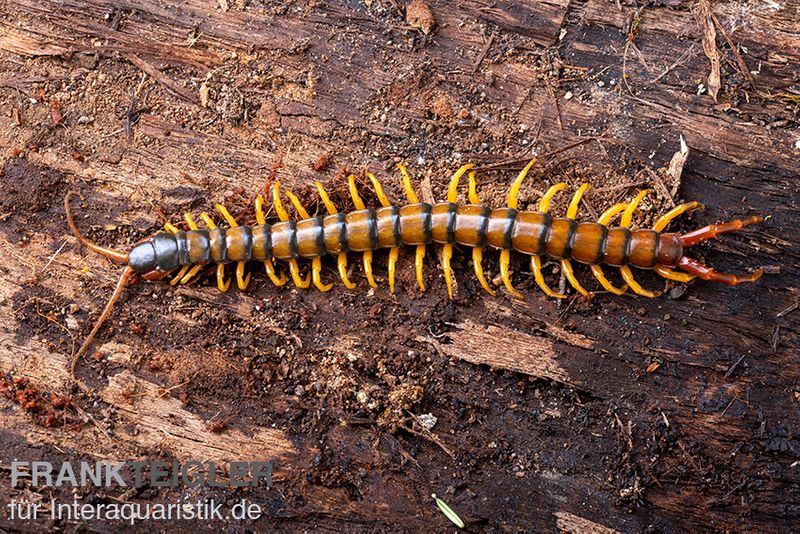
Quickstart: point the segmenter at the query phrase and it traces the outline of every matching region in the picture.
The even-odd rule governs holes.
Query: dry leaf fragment
[[[209,88],[207,82],[203,81],[201,85],[199,91],[199,98],[201,106],[208,108],[209,98]]]
[[[422,0],[414,0],[406,7],[406,22],[412,27],[420,30],[427,35],[431,32],[435,23],[434,15],[428,4]]]
[[[714,23],[712,10],[708,0],[700,0],[699,5],[699,13],[695,14],[698,24],[703,30],[703,48],[706,55],[710,61],[710,72],[707,80],[708,86],[708,90],[716,102],[718,93],[721,86],[719,54],[716,45],[716,32]]]
[[[668,168],[668,172],[675,182],[679,183],[682,173],[683,168],[688,158],[689,153],[689,149],[682,135],[680,137],[680,150],[674,153]]]

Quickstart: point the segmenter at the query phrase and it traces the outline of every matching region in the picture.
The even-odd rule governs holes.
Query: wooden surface
[[[524,2],[429,2],[437,23],[427,36],[406,22],[401,2],[274,3],[188,0],[172,6],[159,1],[0,1],[0,145],[3,157],[0,208],[0,363],[11,399],[2,407],[3,469],[11,456],[35,459],[274,459],[275,489],[250,495],[268,509],[261,521],[232,528],[386,530],[448,529],[429,494],[443,497],[475,531],[792,530],[800,518],[798,269],[800,2],[713,2],[660,1],[639,10],[630,2],[591,0]],[[79,247],[66,230],[61,201],[69,188],[83,192],[78,223],[94,240],[121,250],[158,230],[161,214],[174,221],[225,200],[239,217],[252,217],[248,202],[276,178],[312,203],[312,183],[319,178],[343,200],[341,169],[375,171],[392,198],[402,198],[394,158],[406,162],[421,190],[441,199],[450,172],[468,160],[482,165],[479,193],[488,205],[502,206],[509,182],[531,154],[546,154],[583,142],[542,160],[522,194],[531,206],[549,183],[590,181],[586,217],[652,184],[657,200],[642,209],[647,220],[677,200],[698,200],[708,207],[679,225],[683,229],[744,215],[769,215],[765,224],[697,249],[709,264],[740,273],[764,265],[770,273],[755,285],[732,288],[699,282],[654,300],[600,294],[592,301],[553,302],[538,292],[521,257],[511,265],[524,302],[480,292],[465,252],[456,255],[457,298],[450,304],[433,253],[426,264],[427,293],[413,286],[413,254],[402,253],[397,295],[386,288],[384,255],[375,255],[380,288],[371,291],[356,267],[357,290],[348,291],[338,282],[331,293],[271,287],[261,275],[254,290],[221,295],[206,282],[188,287],[141,283],[128,290],[77,373],[93,393],[72,392],[74,404],[63,410],[52,399],[70,391],[69,361],[73,340],[80,344],[112,289],[119,268]],[[682,135],[691,150],[680,180],[663,173]],[[40,408],[27,411],[17,399],[21,377],[37,392]],[[722,82],[716,100],[708,93],[711,58],[716,53]],[[2,481],[0,501],[31,495]],[[176,496],[159,492],[124,498],[159,501]],[[416,418],[429,412],[439,419],[430,432]],[[664,290],[664,282],[644,273],[642,284]],[[496,254],[486,253],[489,277],[497,275]],[[311,167],[324,154],[331,164],[317,173]],[[216,420],[225,420],[223,433],[208,431]],[[548,266],[548,281],[557,287],[560,277]],[[327,263],[324,278],[334,281],[334,264]],[[716,35],[711,48],[703,36],[711,27]]]

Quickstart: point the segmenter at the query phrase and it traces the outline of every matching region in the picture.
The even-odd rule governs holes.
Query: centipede
[[[629,289],[641,297],[656,298],[661,293],[646,289],[637,282],[632,269],[651,270],[665,279],[688,284],[694,278],[731,285],[755,282],[764,272],[760,267],[750,274],[738,275],[718,271],[685,254],[686,249],[704,241],[761,222],[764,218],[755,216],[713,224],[683,234],[663,232],[674,219],[687,212],[704,208],[696,201],[679,204],[658,218],[652,228],[632,228],[636,208],[651,190],[641,190],[630,202],[613,204],[594,221],[577,221],[580,203],[590,184],[582,184],[574,193],[562,218],[549,214],[553,197],[569,187],[564,181],[551,186],[539,200],[536,211],[518,209],[520,187],[537,160],[533,159],[525,166],[510,186],[505,207],[492,208],[481,202],[477,192],[475,164],[466,164],[457,169],[449,181],[446,202],[421,203],[405,167],[398,164],[408,204],[392,204],[375,175],[366,171],[381,207],[367,208],[358,191],[354,175],[348,176],[348,188],[355,210],[340,212],[319,180],[314,184],[328,215],[310,215],[297,195],[288,190],[283,191],[297,215],[293,221],[284,205],[279,180],[269,189],[277,221],[267,222],[264,197],[258,194],[254,201],[256,225],[240,225],[222,204],[214,206],[228,226],[220,228],[206,211],[199,216],[207,228],[201,229],[189,213],[183,214],[187,232],[167,221],[163,231],[134,245],[127,253],[93,243],[77,229],[69,202],[76,192],[69,191],[63,201],[70,230],[82,245],[125,266],[110,297],[92,329],[73,358],[73,364],[84,353],[111,312],[122,291],[134,275],[153,282],[172,275],[170,285],[185,284],[194,279],[205,265],[216,265],[217,290],[227,293],[233,280],[225,275],[227,266],[235,264],[234,278],[240,291],[246,289],[252,279],[248,264],[263,264],[268,278],[276,286],[284,286],[290,278],[297,288],[315,287],[325,293],[334,286],[322,280],[323,256],[334,256],[342,284],[350,290],[357,286],[348,277],[348,254],[361,253],[364,274],[369,285],[377,288],[372,266],[374,251],[388,249],[388,290],[394,294],[396,267],[401,247],[415,247],[415,277],[421,291],[426,290],[423,274],[424,259],[429,245],[441,245],[440,259],[449,298],[453,300],[453,272],[451,264],[455,245],[471,249],[474,273],[481,287],[493,297],[496,293],[483,275],[483,252],[488,249],[498,249],[500,277],[507,293],[522,300],[524,296],[513,287],[510,272],[511,252],[529,256],[534,281],[547,296],[561,300],[568,295],[550,288],[543,277],[543,259],[558,261],[568,284],[578,293],[590,299],[595,293],[584,288],[575,276],[572,261],[588,265],[594,278],[606,292],[620,296]],[[603,266],[618,268],[625,285],[617,287],[605,276]],[[466,173],[468,184],[468,203],[458,203],[458,187]],[[303,276],[298,260],[311,260],[310,271]]]

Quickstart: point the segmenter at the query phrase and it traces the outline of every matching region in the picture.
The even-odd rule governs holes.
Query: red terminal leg
[[[737,275],[719,272],[709,267],[694,259],[684,256],[679,260],[678,267],[702,279],[718,282],[733,286],[742,283],[753,283],[763,275],[763,269],[760,268],[751,274],[747,275]]]
[[[719,272],[688,256],[681,256],[677,266],[686,271],[702,279],[723,283],[729,285],[736,285],[742,283],[753,283],[762,276],[763,272],[761,268],[748,275],[737,275]],[[683,247],[687,248],[722,234],[733,232],[747,226],[762,222],[763,218],[756,216],[748,218],[709,225],[699,229],[680,236],[679,241]]]
[[[686,248],[715,237],[719,235],[736,231],[744,227],[764,221],[762,217],[754,216],[744,219],[736,220],[722,223],[709,225],[699,229],[680,236],[679,239],[683,247]]]

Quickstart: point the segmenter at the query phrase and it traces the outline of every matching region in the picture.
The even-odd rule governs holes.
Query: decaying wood
[[[400,2],[236,4],[188,0],[177,7],[154,1],[21,1],[0,3],[0,137],[3,195],[0,199],[0,368],[8,380],[26,379],[46,403],[40,411],[27,411],[11,397],[2,410],[0,441],[9,452],[41,458],[275,460],[276,488],[256,496],[269,512],[251,528],[377,530],[449,528],[428,495],[438,493],[475,529],[593,532],[712,530],[791,530],[799,519],[798,440],[798,229],[797,68],[800,58],[796,2],[652,2],[643,8],[603,0],[523,2],[426,2],[436,22],[428,34],[408,25]],[[123,249],[186,211],[212,210],[214,202],[226,201],[237,217],[252,218],[251,199],[277,178],[310,203],[314,179],[323,181],[339,204],[347,201],[342,171],[374,170],[392,199],[403,199],[393,160],[404,160],[428,198],[443,197],[449,172],[465,161],[481,162],[480,195],[490,205],[501,206],[513,174],[531,154],[547,154],[522,192],[525,202],[564,174],[572,186],[586,179],[595,187],[586,214],[630,196],[636,183],[660,179],[659,203],[644,207],[642,217],[687,198],[708,206],[681,228],[754,213],[769,216],[764,225],[697,250],[708,262],[733,271],[767,265],[771,273],[755,286],[730,288],[697,282],[685,290],[643,274],[643,283],[668,295],[652,301],[601,294],[593,301],[550,302],[535,288],[525,262],[515,262],[515,282],[527,301],[487,297],[476,287],[467,254],[456,254],[457,300],[450,305],[434,260],[426,264],[428,292],[417,294],[412,270],[413,252],[401,256],[397,295],[389,296],[381,257],[376,253],[377,290],[368,290],[355,260],[351,276],[360,287],[322,294],[260,284],[254,291],[221,295],[206,284],[181,288],[143,283],[130,287],[77,372],[95,391],[91,398],[71,393],[68,366],[74,339],[81,340],[114,284],[117,267],[81,249],[67,233],[59,204],[68,188],[87,196],[76,204],[79,226],[103,244]],[[439,419],[430,434],[403,432],[427,412]],[[73,394],[73,407],[55,408],[52,398]],[[3,502],[27,490],[0,487]],[[207,430],[213,419],[227,422],[223,433]],[[58,102],[63,120],[52,119],[52,100]],[[498,269],[487,251],[489,279]],[[323,153],[330,165],[311,170]],[[50,409],[65,423],[43,419]]]

